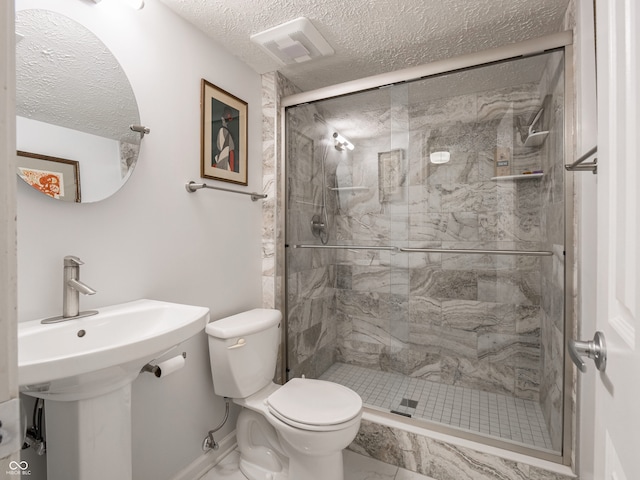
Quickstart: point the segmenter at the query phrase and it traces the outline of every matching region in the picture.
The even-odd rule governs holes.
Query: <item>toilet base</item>
[[[240,457],[239,467],[244,476],[249,480],[344,480],[344,473],[342,449],[332,453],[317,455],[317,452],[300,451],[301,442],[296,446],[292,445],[283,438],[281,434],[258,412],[243,408],[239,415],[236,432]],[[329,435],[329,432],[317,432],[313,435]],[[354,426],[353,437],[355,437],[359,422]]]
[[[240,470],[248,480],[287,480],[291,479],[320,480],[343,480],[344,476],[343,457],[342,452],[338,453],[329,457],[307,457],[302,459],[290,460],[288,470],[277,472],[265,469],[241,457],[239,464]]]
[[[342,450],[332,455],[319,457],[314,456],[300,457],[294,460],[290,457],[289,470],[289,478],[294,479],[317,480],[344,480],[344,471]]]
[[[288,465],[289,461],[282,449],[275,430],[266,420],[263,416],[256,412],[243,408],[238,417],[236,434],[240,455],[240,471],[250,480],[288,480]]]
[[[246,460],[241,458],[239,464],[239,468],[243,475],[249,480],[287,480],[290,478],[287,471],[275,472],[267,470]]]

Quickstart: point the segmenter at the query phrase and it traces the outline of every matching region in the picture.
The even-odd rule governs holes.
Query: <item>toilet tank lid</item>
[[[281,321],[282,317],[280,311],[273,309],[264,309],[258,308],[214,321],[208,324],[205,329],[207,334],[213,337],[223,339],[228,339],[259,332],[276,325]]]

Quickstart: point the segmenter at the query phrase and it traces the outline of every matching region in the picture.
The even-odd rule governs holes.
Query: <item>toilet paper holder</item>
[[[186,359],[186,352],[182,352],[182,354],[177,356],[178,357],[173,357],[163,362],[158,362],[158,364],[154,364],[148,363],[142,367],[141,372],[146,372],[151,373],[157,377],[161,377],[163,374],[162,367],[163,369],[163,364],[170,362],[175,358],[182,356],[183,359]],[[172,367],[171,372],[167,372],[166,375],[174,371]]]

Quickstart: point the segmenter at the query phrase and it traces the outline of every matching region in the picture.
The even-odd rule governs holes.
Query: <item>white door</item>
[[[603,332],[606,339],[608,358],[605,373],[597,372],[590,362],[588,375],[596,375],[595,401],[594,478],[605,480],[640,480],[640,300],[640,257],[638,253],[639,225],[640,178],[638,164],[640,160],[640,83],[639,72],[640,43],[638,33],[640,22],[638,0],[596,0],[598,122],[597,233],[597,329]]]

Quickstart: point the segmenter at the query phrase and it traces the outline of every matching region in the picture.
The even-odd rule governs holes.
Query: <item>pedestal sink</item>
[[[209,308],[149,300],[138,300],[132,302],[101,308],[97,315],[53,324],[41,324],[40,320],[18,323],[18,375],[21,392],[46,400],[47,462],[48,480],[131,480],[131,384],[147,363],[169,352],[179,344],[203,330],[209,319]]]

